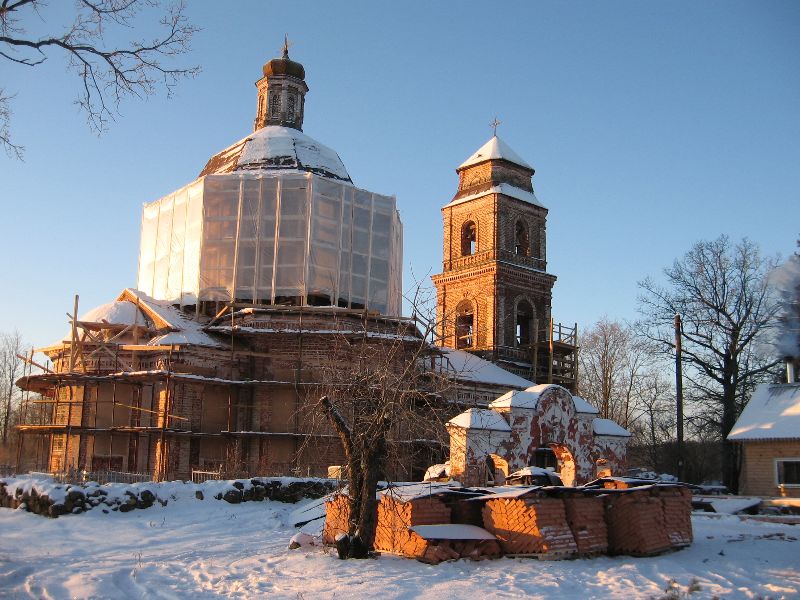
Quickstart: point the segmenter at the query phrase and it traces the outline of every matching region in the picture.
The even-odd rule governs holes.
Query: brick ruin
[[[553,384],[542,384],[523,391],[510,391],[496,399],[487,409],[470,409],[449,421],[447,427],[450,437],[450,473],[453,478],[469,486],[501,483],[512,473],[529,466],[550,466],[536,463],[542,456],[542,450],[551,449],[557,461],[555,467],[565,485],[581,485],[597,477],[599,471],[624,472],[627,444],[630,433],[612,421],[597,418],[598,410],[564,388]]]

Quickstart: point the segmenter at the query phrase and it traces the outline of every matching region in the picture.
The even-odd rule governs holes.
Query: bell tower
[[[493,362],[505,369],[538,383],[547,381],[573,387],[576,330],[553,325],[551,315],[552,289],[557,277],[547,272],[546,251],[546,221],[548,210],[535,196],[531,180],[536,171],[501,139],[495,135],[455,170],[459,176],[458,190],[453,198],[442,210],[444,229],[443,272],[432,277],[437,290],[437,319],[440,324],[440,342],[442,346],[468,351]]]

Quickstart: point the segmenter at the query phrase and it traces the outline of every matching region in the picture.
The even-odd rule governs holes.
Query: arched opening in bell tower
[[[515,334],[515,339],[517,347],[524,347],[530,345],[532,340],[533,324],[533,309],[530,303],[524,299],[517,303],[516,311]]]
[[[475,254],[477,250],[477,245],[476,224],[472,221],[468,221],[462,226],[461,239],[461,252],[462,256],[467,256]]]
[[[516,255],[525,256],[530,256],[530,246],[527,228],[522,221],[518,220],[515,226],[515,242],[514,251]]]
[[[457,306],[456,313],[455,327],[456,349],[468,348],[474,346],[474,312],[471,301],[464,301]]]

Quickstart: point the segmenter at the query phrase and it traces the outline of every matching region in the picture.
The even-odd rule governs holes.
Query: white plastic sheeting
[[[350,184],[307,173],[236,173],[207,176],[143,208],[138,288],[155,298],[190,306],[198,300],[240,301],[264,304],[325,305],[376,310],[384,314],[399,315],[401,308],[402,270],[402,228],[394,198],[355,188]]]

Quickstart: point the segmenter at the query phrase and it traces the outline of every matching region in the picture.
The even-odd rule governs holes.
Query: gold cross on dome
[[[496,136],[497,128],[502,122],[495,116],[494,120],[488,125],[493,128],[493,135]]]
[[[284,44],[282,48],[282,54],[284,58],[288,58],[288,51],[290,46],[293,45],[288,39],[288,34],[285,34]]]

